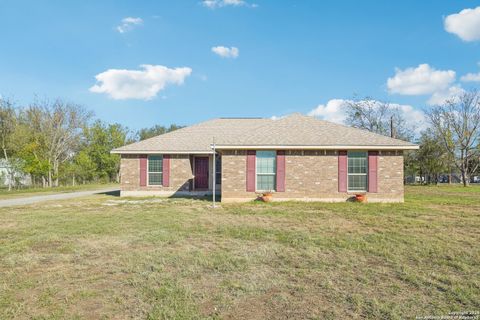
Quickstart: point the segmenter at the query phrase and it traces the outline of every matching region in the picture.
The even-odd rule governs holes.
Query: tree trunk
[[[53,164],[54,179],[54,187],[58,187],[59,185],[59,164],[58,160],[55,160]]]
[[[463,186],[465,187],[469,186],[467,185],[469,184],[467,175],[465,169],[462,167],[461,173],[462,177]]]

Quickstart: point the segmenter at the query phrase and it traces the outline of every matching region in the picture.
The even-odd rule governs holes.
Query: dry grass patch
[[[168,199],[122,199],[106,196],[97,196],[34,206],[0,209],[0,220],[5,222],[0,230],[0,318],[39,319],[131,319],[221,319],[309,318],[327,319],[350,318],[356,319],[371,318],[403,319],[423,315],[443,315],[453,311],[480,310],[480,253],[478,245],[480,241],[479,188],[463,192],[456,188],[415,187],[407,189],[406,204],[334,204],[314,203],[230,204],[213,211],[203,200]]]

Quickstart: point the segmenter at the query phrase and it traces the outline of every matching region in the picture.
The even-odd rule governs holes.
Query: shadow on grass
[[[105,195],[117,197],[120,197],[120,190],[114,190],[112,191],[102,192],[96,193],[100,195]]]

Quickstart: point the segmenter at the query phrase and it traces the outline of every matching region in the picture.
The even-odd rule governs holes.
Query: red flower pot
[[[366,195],[364,194],[356,194],[355,197],[357,202],[366,202]]]

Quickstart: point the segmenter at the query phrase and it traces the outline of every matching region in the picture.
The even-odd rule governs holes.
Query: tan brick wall
[[[189,181],[193,178],[192,169],[190,163],[189,155],[171,155],[170,164],[170,187],[154,186],[150,186],[140,187],[139,171],[140,161],[139,155],[122,155],[121,158],[120,170],[121,180],[120,187],[121,185],[121,191],[189,191]]]
[[[338,158],[337,151],[315,150],[308,150],[302,151],[286,150],[286,188],[285,192],[274,193],[274,199],[281,200],[295,199],[303,200],[344,201],[354,194],[338,193]],[[396,202],[403,201],[403,153],[399,151],[382,151],[378,159],[378,193],[368,193],[367,198],[371,201],[384,201]],[[222,151],[222,184],[221,189],[222,201],[238,201],[255,199],[257,195],[253,192],[246,192],[246,151],[242,150]]]

